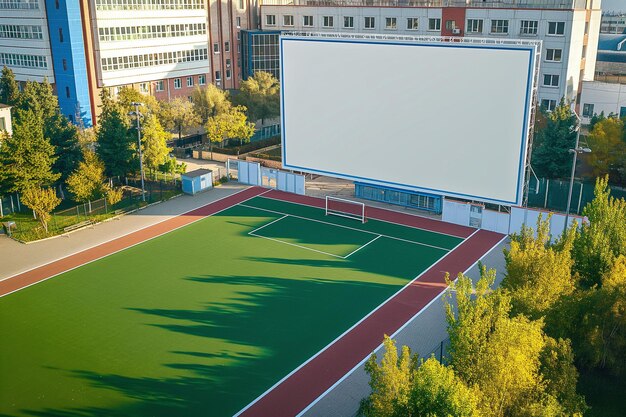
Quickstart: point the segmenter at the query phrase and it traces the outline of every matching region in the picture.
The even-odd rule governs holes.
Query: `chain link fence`
[[[0,199],[3,209],[2,225],[5,233],[18,240],[28,242],[66,233],[136,209],[151,203],[166,200],[182,192],[179,180],[167,181],[162,180],[154,181],[145,181],[145,203],[142,198],[141,183],[140,179],[129,178],[122,181],[113,181],[114,185],[122,189],[123,195],[122,200],[112,205],[103,198],[55,211],[51,215],[47,232],[34,216],[32,210],[20,204],[18,195],[5,196]]]

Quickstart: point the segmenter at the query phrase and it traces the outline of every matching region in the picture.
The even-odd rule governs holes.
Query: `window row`
[[[48,68],[47,60],[45,56],[35,55],[30,55],[10,53],[0,53],[0,66],[8,66],[28,68]]]
[[[99,28],[99,37],[100,41],[111,41],[130,40],[187,36],[202,35],[206,34],[206,23],[192,23],[188,24],[158,25],[133,26],[125,27],[103,27]]]
[[[160,80],[155,83],[155,88],[156,92],[160,92],[165,91],[164,80]],[[198,79],[196,84],[202,86],[206,84],[206,75],[202,74],[197,76]],[[194,77],[189,75],[186,79],[186,87],[194,87]],[[182,89],[182,83],[181,78],[175,78],[174,81],[174,89]]]
[[[38,0],[0,0],[0,9],[39,9],[39,4]]]
[[[184,62],[188,62],[199,61],[208,59],[208,52],[206,47],[202,49],[197,49],[181,51],[155,53],[117,57],[101,58],[102,71],[113,71],[134,68],[138,68]]]
[[[42,39],[42,26],[20,25],[6,25],[2,24],[0,27],[0,38],[21,39]]]
[[[505,19],[492,19],[490,22],[490,33],[495,34],[509,34],[510,21]],[[537,35],[539,22],[532,20],[521,20],[520,35]],[[467,19],[466,33],[483,33],[484,25],[484,19]],[[548,22],[547,31],[548,35],[564,35],[565,31],[565,22]],[[398,18],[394,17],[384,17],[384,29],[393,30],[398,29]],[[415,17],[405,18],[406,30],[419,30],[419,18]],[[427,30],[432,31],[436,31],[441,30],[441,18],[429,18],[428,23]],[[363,27],[366,29],[376,29],[376,18],[371,16],[367,16],[363,18]],[[335,27],[335,16],[322,16],[322,27],[327,28],[331,28]],[[310,15],[306,15],[302,17],[302,26],[307,27],[314,27],[314,16]],[[343,16],[343,28],[354,28],[355,25],[353,16]],[[282,26],[294,26],[294,15],[282,15]],[[266,26],[277,26],[276,15],[266,15],[265,20]],[[451,30],[456,28],[456,22],[451,20],[446,22],[446,29]]]
[[[96,10],[159,10],[182,9],[205,9],[205,0],[96,0]]]

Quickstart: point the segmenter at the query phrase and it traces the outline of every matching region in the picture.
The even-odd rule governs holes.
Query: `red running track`
[[[225,209],[268,191],[259,187],[251,187],[222,199],[180,215],[102,244],[30,270],[13,276],[0,281],[0,297],[37,283],[67,271],[153,238],[159,236]]]
[[[401,213],[370,207],[366,207],[367,217],[379,219],[468,238],[453,251],[443,258],[354,328],[271,390],[242,412],[240,417],[293,417],[303,410],[352,369],[380,345],[384,334],[393,334],[435,298],[441,295],[446,288],[445,273],[449,272],[452,277],[468,269],[504,238],[504,235],[488,231],[474,229]],[[276,191],[271,191],[263,196],[281,200],[321,207],[325,206],[324,200]]]

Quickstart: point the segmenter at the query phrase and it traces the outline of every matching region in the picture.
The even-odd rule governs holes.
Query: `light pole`
[[[573,154],[573,161],[570,179],[565,219],[565,230],[567,230],[573,187],[577,158],[577,154],[590,153],[592,149],[584,148],[579,146],[581,124],[581,120],[577,113],[574,110],[573,113],[577,120],[576,132],[577,132],[575,145],[574,149],[569,149],[568,151]]]
[[[141,139],[140,120],[141,113],[139,111],[139,106],[143,106],[143,103],[134,102],[130,103],[135,107],[135,111],[132,111],[128,114],[136,116],[137,126],[138,145],[140,168],[141,181],[142,197],[142,201],[146,202],[145,201],[145,192],[144,177],[144,173],[142,153]]]

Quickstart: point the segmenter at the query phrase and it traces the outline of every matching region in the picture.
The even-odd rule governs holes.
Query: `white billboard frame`
[[[530,157],[529,149],[532,143],[532,127],[536,110],[538,77],[539,71],[541,48],[541,41],[529,40],[493,39],[426,36],[398,36],[367,34],[354,34],[299,32],[285,32],[280,36],[281,94],[281,114],[282,152],[283,168],[346,179],[359,182],[369,183],[386,187],[426,193],[504,205],[522,205],[525,198],[526,173]],[[292,164],[288,161],[286,129],[285,95],[283,50],[284,42],[293,40],[300,41],[358,43],[428,46],[444,46],[517,50],[529,52],[528,76],[524,83],[526,87],[521,145],[519,152],[519,163],[517,167],[517,174],[515,198],[510,200],[494,198],[487,195],[473,195],[442,189],[436,189],[412,184],[392,182],[382,179],[361,177],[347,173],[326,171],[315,167]],[[391,165],[393,161],[380,161]]]

